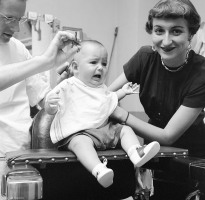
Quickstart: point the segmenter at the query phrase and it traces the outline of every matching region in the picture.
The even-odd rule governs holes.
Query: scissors
[[[75,45],[80,45],[80,41],[81,42],[77,37],[77,32],[75,32],[75,38],[76,39],[72,40],[72,47]]]

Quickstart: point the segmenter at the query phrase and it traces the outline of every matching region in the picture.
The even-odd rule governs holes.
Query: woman
[[[127,82],[131,82],[140,84],[140,92],[139,97],[145,111],[149,118],[149,124],[138,119],[122,110],[118,109],[113,115],[121,119],[127,119],[126,124],[132,127],[138,135],[149,141],[157,140],[162,145],[169,145],[174,147],[185,148],[189,150],[190,155],[200,157],[205,157],[205,126],[203,122],[204,114],[203,109],[205,105],[205,58],[195,53],[191,48],[190,44],[192,38],[200,26],[200,17],[192,3],[188,0],[161,0],[150,10],[146,26],[146,30],[152,37],[153,46],[143,46],[124,66],[124,71],[114,83],[110,87],[114,92]]]

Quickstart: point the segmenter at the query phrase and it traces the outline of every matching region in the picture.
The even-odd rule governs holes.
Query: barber
[[[32,121],[30,114],[30,105],[33,106],[41,102],[45,95],[50,89],[49,83],[45,81],[39,73],[61,65],[70,59],[72,59],[72,57],[79,48],[79,46],[73,46],[74,35],[66,32],[60,31],[54,37],[46,51],[41,55],[32,58],[29,52],[21,42],[13,37],[14,32],[19,32],[19,24],[24,22],[26,19],[24,15],[26,7],[26,0],[1,0],[0,3],[0,139],[0,157],[3,157],[6,152],[30,148],[30,136],[29,131]],[[68,46],[69,51],[63,52],[63,47]]]

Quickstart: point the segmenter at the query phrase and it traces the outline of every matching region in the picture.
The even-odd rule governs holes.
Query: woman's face
[[[187,51],[190,41],[189,43],[190,34],[188,29],[188,25],[186,20],[182,18],[174,19],[162,19],[154,18],[153,20],[153,24],[152,37],[153,45],[160,55],[163,61],[167,66],[172,67],[176,67],[184,63],[186,56]]]

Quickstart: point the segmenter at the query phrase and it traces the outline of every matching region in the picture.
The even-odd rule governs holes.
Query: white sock
[[[102,169],[103,168],[106,166],[102,163],[100,163],[98,164],[93,168],[92,172],[93,176],[97,177],[95,176],[97,176],[97,172],[98,174]]]
[[[141,147],[138,145],[134,145],[129,148],[127,153],[132,163],[135,165],[141,158],[137,150],[137,148]]]

